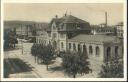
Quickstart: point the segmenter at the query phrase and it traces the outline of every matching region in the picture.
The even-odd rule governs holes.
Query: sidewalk
[[[33,71],[34,69],[33,73],[35,71],[41,78],[72,78],[72,76],[70,77],[68,75],[64,74],[63,70],[59,70],[55,71],[49,70],[46,69],[46,65],[42,64],[39,64],[35,63],[35,59],[34,58],[31,54],[30,51],[32,44],[28,43],[25,43],[23,47],[24,47],[24,52],[22,55],[21,52],[22,52],[21,49],[17,50],[10,51],[11,57],[16,57],[23,60],[25,62],[32,67],[33,67]],[[86,74],[82,76],[79,74],[75,77],[79,78],[96,78],[97,76],[97,75],[96,71],[91,72],[93,73]],[[49,65],[49,69],[55,67],[60,66],[61,68],[61,61],[62,63],[61,58],[56,58],[55,62],[53,64]]]
[[[33,70],[37,72],[41,77],[42,75],[42,78],[68,78],[67,74],[66,77],[63,72],[59,71],[54,71],[54,72],[50,70],[47,71],[46,66],[47,65],[39,64],[35,63],[34,57],[29,54],[25,55],[27,54],[23,55],[18,55],[20,59],[21,59],[29,64],[33,67],[35,68]],[[60,61],[58,62],[56,61],[54,64],[50,65],[49,66],[49,70],[51,67],[60,66],[61,62]],[[58,60],[60,59],[56,59]]]
[[[21,55],[22,54],[18,55],[19,57],[20,58],[24,61],[31,65],[33,68],[34,66],[34,71],[35,71],[41,76],[43,77],[41,78],[71,78],[68,76],[63,74],[65,73],[62,71],[56,71],[52,72],[51,70],[49,71],[46,70],[46,65],[40,64],[35,63],[34,57],[32,56],[30,55],[32,54],[27,54]],[[94,73],[90,73],[82,76],[81,75],[77,75],[77,78],[95,78],[97,76],[95,71],[92,72]],[[62,59],[58,58],[57,58],[54,64],[49,65],[49,68],[59,66],[61,66],[61,61],[60,60]]]

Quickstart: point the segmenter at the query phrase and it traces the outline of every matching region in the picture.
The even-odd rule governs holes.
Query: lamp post
[[[22,56],[23,54],[23,38],[21,41],[22,50],[21,48],[22,52]],[[22,23],[21,26],[21,36],[23,36],[22,29]]]

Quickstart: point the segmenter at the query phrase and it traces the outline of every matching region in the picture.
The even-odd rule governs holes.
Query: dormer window
[[[63,29],[63,23],[61,26],[61,29]]]
[[[55,33],[53,33],[53,38],[56,38],[57,36],[57,34]]]
[[[77,27],[77,29],[80,29],[80,27]]]
[[[80,29],[80,24],[77,24],[77,29]]]
[[[80,27],[80,24],[77,24],[77,27]]]
[[[65,24],[61,24],[60,26],[62,30],[64,26],[64,25]]]
[[[57,29],[55,27],[55,26],[53,26],[53,30]]]
[[[48,36],[51,37],[51,33],[48,33]]]

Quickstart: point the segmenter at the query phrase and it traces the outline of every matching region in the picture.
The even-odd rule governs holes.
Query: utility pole
[[[23,39],[21,40],[22,50],[22,56],[23,54]],[[23,38],[22,27],[22,23],[21,26],[21,35]]]
[[[71,16],[71,11],[70,14]]]
[[[107,28],[107,12],[105,12],[105,24]]]

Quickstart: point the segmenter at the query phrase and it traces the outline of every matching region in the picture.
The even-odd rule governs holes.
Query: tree
[[[4,32],[5,30],[4,34],[4,38],[5,42],[4,45],[4,49],[6,49],[15,48],[15,44],[19,43],[18,42],[16,35],[16,32],[11,30],[12,29],[5,29]]]
[[[47,68],[48,71],[48,66],[51,62],[54,58],[55,60],[55,50],[53,46],[49,44],[47,46],[43,45],[43,47],[41,48],[43,48],[41,52],[43,63],[46,64]]]
[[[88,64],[89,66],[89,62],[86,60],[88,59],[86,55],[85,57],[85,53],[77,52],[72,52],[68,51],[63,55],[62,60],[63,60],[62,65],[65,70],[66,73],[70,75],[73,75],[74,79],[78,73],[80,74],[85,73],[89,73],[90,68],[89,68]]]
[[[39,65],[39,61],[40,59],[42,63],[43,57],[43,55],[46,55],[44,54],[45,50],[44,52],[45,48],[45,45],[43,44],[38,44],[37,53],[37,61]]]
[[[112,59],[111,61],[107,62],[106,61],[104,65],[102,65],[102,69],[100,73],[99,74],[100,77],[105,78],[123,78],[123,60],[120,61],[119,59],[115,59],[115,60]]]
[[[9,30],[8,29],[4,29],[4,50],[7,50],[9,47],[9,37],[8,32]]]
[[[34,55],[35,59],[35,64],[37,60],[36,56],[37,58],[37,54],[38,46],[36,45],[39,45],[34,43],[31,48],[31,53],[33,57]]]
[[[42,60],[45,65],[46,63],[47,69],[48,71],[48,65],[52,63],[50,62],[54,59],[55,59],[56,56],[54,47],[52,45],[48,44],[49,45],[39,44],[35,44],[35,42],[31,48],[31,53],[35,58],[35,63],[36,61],[39,65],[39,61],[40,59],[42,63]]]
[[[10,30],[8,34],[9,36],[9,41],[10,47],[15,48],[15,44],[19,43],[18,42],[16,35],[16,32],[11,30]]]

